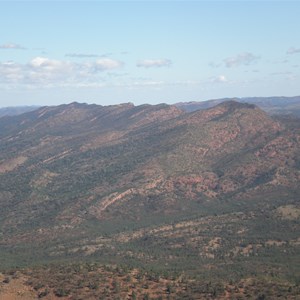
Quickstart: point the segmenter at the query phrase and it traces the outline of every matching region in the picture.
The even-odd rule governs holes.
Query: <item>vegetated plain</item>
[[[247,299],[281,298],[296,299],[299,295],[300,273],[300,225],[299,185],[300,179],[300,120],[295,117],[271,117],[253,104],[228,101],[208,109],[186,112],[174,106],[164,104],[135,106],[130,103],[112,106],[101,106],[75,103],[52,107],[44,107],[21,115],[0,118],[0,226],[0,264],[3,274],[0,295],[13,295],[14,286],[22,286],[23,297],[68,297],[74,299],[196,299],[215,298]]]

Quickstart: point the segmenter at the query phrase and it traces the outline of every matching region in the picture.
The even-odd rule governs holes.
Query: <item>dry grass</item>
[[[276,209],[276,213],[283,219],[294,220],[296,220],[300,218],[300,208],[294,205],[287,205],[285,206],[281,206]]]

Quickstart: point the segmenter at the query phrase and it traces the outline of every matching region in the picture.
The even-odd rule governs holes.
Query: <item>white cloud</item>
[[[295,54],[300,53],[300,48],[298,48],[292,47],[288,49],[287,54]]]
[[[211,78],[211,82],[214,83],[223,83],[228,82],[228,79],[223,75],[219,75],[219,76]]]
[[[257,61],[260,57],[248,52],[246,52],[237,55],[233,57],[231,57],[224,59],[225,66],[229,68],[236,67],[243,65],[249,65]]]
[[[142,60],[137,63],[137,67],[142,67],[146,68],[155,67],[170,67],[172,63],[172,61],[168,59],[144,59],[146,60]]]
[[[74,70],[74,65],[72,64],[73,63],[56,60],[51,59],[42,57],[36,57],[29,62],[28,66],[37,71],[40,70],[44,70],[50,72],[63,71],[63,72],[72,70],[73,68]]]
[[[95,63],[95,68],[97,71],[101,71],[117,69],[123,66],[123,63],[117,60],[115,60],[108,58],[104,58],[102,59],[98,59]]]
[[[9,61],[0,64],[0,78],[3,83],[15,83],[24,78],[23,74],[22,73],[22,69],[20,65],[15,63],[16,62]]]
[[[0,49],[18,49],[22,50],[26,49],[26,48],[20,45],[12,43],[7,43],[9,44],[4,44],[0,45]]]
[[[26,64],[22,64],[10,61],[6,62],[0,62],[0,81],[5,87],[17,85],[25,85],[31,87],[67,86],[89,85],[93,86],[103,82],[101,75],[104,71],[108,71],[120,68],[123,64],[122,62],[111,59],[101,59],[94,62],[84,63],[77,63],[66,61],[52,59],[44,57],[35,57]]]

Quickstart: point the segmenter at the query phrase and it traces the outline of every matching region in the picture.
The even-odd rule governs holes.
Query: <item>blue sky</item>
[[[279,95],[288,96],[300,95],[300,1],[126,1],[0,1],[0,107],[22,105],[53,105],[76,101],[106,105],[124,102],[143,103],[173,103],[183,101],[198,101],[226,97],[271,96]]]

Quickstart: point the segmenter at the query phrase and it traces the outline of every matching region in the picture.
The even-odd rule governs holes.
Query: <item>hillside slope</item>
[[[186,113],[175,107],[162,104],[137,106],[126,104],[111,106],[100,106],[74,103],[55,107],[46,107],[18,116],[0,119],[0,207],[0,262],[2,267],[79,259],[92,259],[107,263],[124,263],[136,266],[146,266],[160,270],[184,270],[200,276],[215,276],[225,278],[228,271],[233,277],[253,273],[276,273],[279,277],[292,280],[299,275],[299,253],[300,137],[299,122],[289,123],[273,119],[255,105],[230,101],[209,109]],[[289,253],[290,261],[286,262],[285,253]]]

